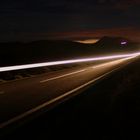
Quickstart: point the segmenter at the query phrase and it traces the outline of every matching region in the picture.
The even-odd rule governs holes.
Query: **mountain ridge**
[[[48,40],[44,40],[29,42],[28,43],[16,42],[10,43],[12,42],[4,43],[0,43],[0,66],[15,65],[23,64],[36,63],[44,62],[48,61],[52,61],[68,59],[72,59],[86,57],[92,57],[104,55],[108,55],[120,53],[124,53],[133,52],[139,49],[138,45],[132,42],[129,42],[126,46],[122,46],[119,42],[123,39],[121,38],[102,37],[97,43],[93,44],[84,44],[72,41],[60,40],[54,40],[56,41]]]

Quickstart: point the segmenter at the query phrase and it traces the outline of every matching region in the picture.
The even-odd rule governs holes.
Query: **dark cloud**
[[[5,35],[5,37],[9,38],[17,37],[22,36],[24,40],[26,34],[33,35],[33,38],[38,36],[42,33],[48,34],[58,32],[62,33],[63,32],[68,32],[77,31],[75,32],[84,31],[88,31],[93,30],[100,29],[123,28],[128,27],[139,28],[140,22],[140,1],[138,0],[93,0],[36,0],[21,0],[23,1],[15,0],[5,0],[0,2],[0,35],[3,39],[3,32]]]
[[[74,38],[78,39],[83,38],[87,39],[92,38],[99,38],[103,36],[116,36],[116,37],[120,36],[124,37],[129,38],[134,41],[139,41],[140,39],[140,28],[130,27],[123,27],[119,28],[119,27],[117,28],[112,28],[98,29],[90,30],[80,31],[64,32],[57,32],[56,34],[56,32],[48,34],[46,35],[51,38],[50,39],[54,38],[57,39],[63,39],[63,38],[67,39],[71,38],[69,39],[76,39]]]
[[[136,7],[134,6],[139,5],[140,7],[140,0],[123,0],[119,2],[116,4],[117,9],[118,8],[123,9],[127,9],[132,7]]]
[[[42,0],[25,0],[21,1],[17,0],[6,0],[0,2],[0,11],[3,12],[8,13],[13,12],[13,14],[17,14],[19,12],[28,13],[32,12],[31,13],[44,12],[48,13],[63,12],[69,12],[69,13],[73,12],[92,11],[97,10],[97,11],[109,9],[112,9],[116,7],[120,8],[129,7],[131,7],[140,4],[139,0],[118,0],[80,0]]]

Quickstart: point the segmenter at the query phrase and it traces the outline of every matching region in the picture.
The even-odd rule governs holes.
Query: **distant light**
[[[126,41],[122,41],[121,44],[122,45],[126,45],[128,43]]]

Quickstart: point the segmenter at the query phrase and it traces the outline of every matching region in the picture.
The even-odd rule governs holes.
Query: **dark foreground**
[[[22,138],[27,139],[27,138],[43,140],[46,139],[50,140],[54,139],[83,139],[87,140],[94,139],[112,139],[110,140],[119,139],[139,139],[140,125],[140,76],[139,78],[140,70],[140,59],[132,64],[129,65],[122,69],[122,70],[115,73],[101,81],[97,83],[92,87],[81,94],[59,105],[45,114],[33,120],[29,123],[16,130],[10,134],[5,139],[20,139]]]

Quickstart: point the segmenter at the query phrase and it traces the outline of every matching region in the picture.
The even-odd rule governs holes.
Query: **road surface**
[[[123,66],[135,60],[135,58],[130,57],[132,58],[126,58],[114,60],[110,60],[107,62],[102,63],[102,64],[79,68],[65,70],[61,71],[51,74],[45,74],[34,77],[29,78],[16,81],[8,82],[0,85],[0,128],[4,128],[25,118],[32,114],[45,108],[46,109],[50,107],[50,106],[71,96],[76,92],[90,85],[96,81],[104,77],[110,73]]]

